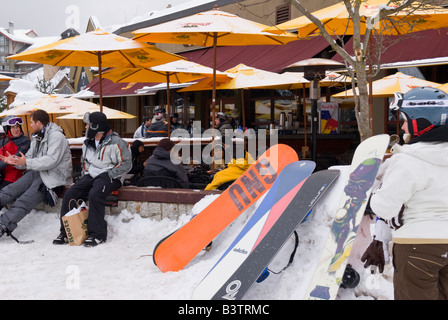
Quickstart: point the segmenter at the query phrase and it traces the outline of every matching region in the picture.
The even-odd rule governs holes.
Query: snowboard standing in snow
[[[335,299],[340,286],[342,282],[352,247],[370,195],[371,189],[389,143],[390,138],[386,133],[368,138],[364,141],[356,148],[349,171],[349,178],[345,186],[336,215],[319,261],[304,298],[307,299],[324,299],[326,300]],[[344,276],[352,279],[357,277],[349,266],[349,272]]]
[[[193,299],[211,299],[214,294],[233,273],[245,260],[248,252],[252,251],[253,247],[259,242],[259,237],[263,230],[263,226],[267,227],[266,222],[267,218],[270,214],[274,215],[276,212],[283,211],[297,192],[297,186],[310,175],[314,171],[316,164],[311,161],[297,161],[286,166],[279,175],[273,185],[270,189],[240,233],[214,266],[199,284],[196,288],[193,295]]]
[[[216,199],[186,224],[159,242],[154,249],[153,256],[154,262],[162,272],[181,270],[222,231],[242,213],[253,204],[272,186],[278,175],[288,164],[299,160],[297,154],[291,147],[281,144],[277,144],[268,149],[264,154],[259,157],[255,163]]]
[[[233,250],[243,255],[247,255],[244,261],[228,279],[224,282],[212,297],[212,299],[231,300],[242,299],[247,292],[257,280],[275,256],[288,240],[295,230],[308,214],[324,193],[335,180],[339,174],[339,170],[324,170],[313,174],[301,182],[283,199],[276,203],[283,207],[278,210],[272,209],[262,225],[253,227],[255,232],[258,228],[258,232],[248,233],[246,237],[257,236],[257,241],[253,248],[240,249],[239,244]],[[244,236],[241,242],[244,245]],[[284,199],[285,203],[281,203]]]

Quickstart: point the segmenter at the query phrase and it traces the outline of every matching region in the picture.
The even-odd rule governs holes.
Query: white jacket
[[[43,182],[48,188],[52,188],[63,185],[70,184],[72,181],[72,158],[68,140],[63,133],[63,131],[57,124],[49,122],[45,128],[45,133],[40,143],[37,141],[36,137],[32,136],[30,148],[26,154],[26,169],[31,170],[38,171]]]
[[[124,174],[130,171],[132,167],[132,157],[126,142],[122,139],[121,139],[117,133],[110,130],[104,138],[99,146],[96,148],[89,143],[95,143],[86,139],[82,147],[82,155],[81,159],[82,169],[82,174],[90,174],[91,177],[94,178],[103,173],[108,172],[109,177],[121,179]]]
[[[403,204],[405,208],[403,212],[403,226],[393,232],[393,242],[398,243],[448,243],[448,142],[438,143],[421,142],[413,144],[393,147],[392,151],[394,155],[384,163],[385,169],[381,181],[381,186],[372,196],[370,203],[372,209],[380,218],[389,219],[397,216]]]

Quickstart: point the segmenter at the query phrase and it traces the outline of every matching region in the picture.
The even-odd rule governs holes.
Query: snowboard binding
[[[348,264],[345,269],[344,274],[342,278],[341,287],[345,289],[352,289],[356,287],[359,284],[360,280],[360,276],[358,272],[349,264]]]

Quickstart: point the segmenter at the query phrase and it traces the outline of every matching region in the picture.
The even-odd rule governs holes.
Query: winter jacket
[[[161,121],[153,121],[150,126],[148,130],[148,138],[159,137],[168,137],[168,129],[166,124],[165,124]]]
[[[10,136],[3,139],[1,143],[0,154],[7,156],[8,154],[20,156],[20,153],[25,154],[29,150],[30,146],[30,139],[22,134],[17,137]],[[0,160],[0,171],[3,171],[4,176],[3,180],[10,182],[14,182],[19,179],[22,175],[24,170],[20,170],[13,165],[9,165]]]
[[[121,179],[123,174],[128,173],[132,167],[132,157],[126,142],[115,132],[109,129],[109,132],[102,138],[98,147],[95,147],[95,140],[86,139],[82,147],[82,155],[81,159],[82,169],[82,175],[89,174],[93,179],[102,173],[107,172],[111,179]]]
[[[398,243],[448,243],[448,142],[419,142],[403,146],[397,145],[392,148],[393,156],[384,163],[384,174],[380,167],[381,181],[381,186],[372,196],[370,203],[372,209],[380,218],[389,219],[397,216],[404,203],[403,220],[403,226],[393,232],[393,242]]]
[[[219,171],[215,174],[213,179],[211,183],[206,186],[205,190],[212,190],[216,189],[224,183],[238,179],[255,161],[247,151],[244,159],[240,158],[236,159],[232,159],[225,169]]]
[[[63,132],[62,128],[55,124],[50,122],[44,128],[45,131],[40,141],[39,140],[36,135],[32,135],[30,148],[26,154],[26,169],[28,170],[39,171],[41,179],[47,188],[53,189],[53,188],[71,183],[72,179],[71,175],[72,171],[72,160],[71,153],[68,141]]]
[[[145,124],[143,121],[142,125],[137,128],[133,136],[134,139],[144,138],[143,139],[147,138],[147,136],[149,132],[149,128],[145,126]]]
[[[184,188],[188,188],[189,182],[187,172],[182,163],[178,164],[175,164],[171,161],[170,152],[160,147],[156,147],[152,155],[147,159],[144,171],[144,176],[166,176],[174,178],[180,181]]]
[[[217,128],[220,132],[222,137],[224,137],[226,133],[226,130],[231,130],[231,134],[233,134],[233,128],[230,123],[226,120],[220,120],[220,123],[218,127]]]

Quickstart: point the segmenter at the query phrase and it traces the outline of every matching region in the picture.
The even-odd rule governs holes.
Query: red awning
[[[151,87],[160,83],[127,83],[122,82],[116,83],[108,79],[103,78],[102,83],[103,97],[122,96],[138,95],[137,90],[141,89],[144,87]],[[99,78],[95,77],[92,82],[87,85],[85,89],[89,91],[94,93],[94,96],[99,96]]]
[[[320,37],[308,40],[299,40],[291,42],[285,45],[267,45],[245,46],[232,46],[218,47],[217,52],[217,70],[224,71],[242,63],[252,67],[267,71],[281,73],[283,68],[298,61],[310,58],[324,50],[329,45],[324,38]],[[103,97],[134,95],[138,94],[136,90],[156,85],[159,83],[115,83],[108,79],[103,79]],[[189,60],[209,67],[213,66],[213,48],[205,48],[186,52],[180,54]],[[99,95],[99,80],[97,76],[86,88],[97,96]]]
[[[316,55],[329,46],[328,42],[322,37],[318,37],[308,40],[301,40],[293,41],[285,45],[267,45],[245,46],[225,46],[217,48],[217,70],[224,71],[233,67],[241,63],[251,67],[267,71],[281,73],[283,68],[298,61],[310,58]],[[189,60],[209,67],[213,67],[213,48],[205,48],[192,51],[179,53]]]
[[[442,28],[444,29],[432,30],[427,30],[408,34],[405,36],[383,36],[383,45],[387,48],[381,55],[381,64],[413,61],[416,60],[431,59],[444,57],[448,57],[448,28]],[[353,42],[351,38],[346,44],[345,47],[347,51],[350,55],[353,55]],[[332,59],[341,62],[343,62],[342,56],[336,55]]]

